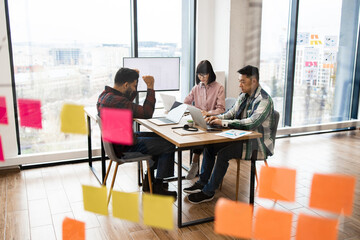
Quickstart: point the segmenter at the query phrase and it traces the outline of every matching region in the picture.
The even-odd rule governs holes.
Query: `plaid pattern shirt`
[[[251,97],[250,95],[243,93],[240,94],[234,106],[225,113],[217,116],[222,120],[222,125],[230,128],[237,129],[258,131],[264,135],[261,139],[257,139],[258,153],[258,159],[265,159],[269,156],[273,155],[274,147],[274,139],[271,135],[271,131],[274,126],[275,119],[274,118],[274,108],[271,96],[259,85],[259,86]],[[252,146],[252,140],[243,145],[243,159],[251,159],[251,155],[252,151],[255,146]],[[245,114],[246,118],[242,118],[242,113]],[[242,112],[246,110],[246,114]]]
[[[98,99],[97,106],[98,115],[100,116],[100,110],[103,108],[111,108],[128,109],[132,110],[133,118],[142,118],[147,119],[152,117],[154,111],[156,99],[155,98],[155,91],[152,89],[148,89],[146,98],[144,102],[143,106],[134,103],[130,100],[123,94],[115,89],[105,85],[105,90],[100,94]],[[129,146],[119,145],[117,143],[114,149],[115,152],[118,157],[122,156],[122,152],[128,151]],[[136,136],[134,133],[134,144],[136,144]]]
[[[130,100],[123,94],[115,89],[105,85],[105,90],[101,93],[98,99],[97,106],[98,113],[99,117],[101,108],[112,108],[131,109],[133,116],[133,118],[140,118],[147,119],[152,117],[154,111],[156,99],[155,98],[155,91],[152,89],[148,89],[146,98],[144,102],[143,106],[134,103]]]

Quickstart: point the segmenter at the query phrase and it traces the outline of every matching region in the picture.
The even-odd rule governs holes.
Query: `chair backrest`
[[[113,144],[109,142],[103,141],[102,141],[104,148],[106,154],[109,158],[110,159],[114,161],[117,159],[119,158],[117,157],[113,147]],[[102,130],[101,119],[97,114],[96,119],[98,124],[100,128],[101,134],[102,132]]]
[[[275,142],[277,130],[279,121],[280,115],[278,111],[274,110],[274,121],[273,125],[271,129],[271,136],[274,140],[274,145],[275,147]]]
[[[225,111],[228,111],[235,103],[237,99],[235,98],[229,97],[225,99]]]

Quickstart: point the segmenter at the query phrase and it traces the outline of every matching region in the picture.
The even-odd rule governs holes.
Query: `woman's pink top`
[[[207,85],[206,85],[201,82],[192,88],[192,89],[188,96],[184,99],[184,103],[191,105],[194,101],[196,107],[207,112],[212,115],[222,114],[225,110],[225,94],[224,87],[218,82],[215,81]]]

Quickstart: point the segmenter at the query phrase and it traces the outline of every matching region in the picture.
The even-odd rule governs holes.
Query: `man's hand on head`
[[[154,77],[149,75],[146,75],[142,77],[147,86],[148,89],[153,89],[154,87]]]

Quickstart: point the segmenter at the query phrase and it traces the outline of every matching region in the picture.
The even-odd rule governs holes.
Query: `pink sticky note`
[[[132,113],[131,110],[125,109],[119,109],[103,108],[101,110],[102,136],[103,140],[109,142],[125,145],[132,145],[133,143],[132,117]]]
[[[0,161],[5,161],[3,151],[2,142],[1,135],[0,137]]]
[[[4,97],[0,97],[0,124],[8,124],[7,111],[6,102],[6,98]]]
[[[30,127],[40,129],[42,128],[41,109],[41,104],[40,100],[20,99],[18,99],[18,105],[20,116],[20,126],[26,127]]]

